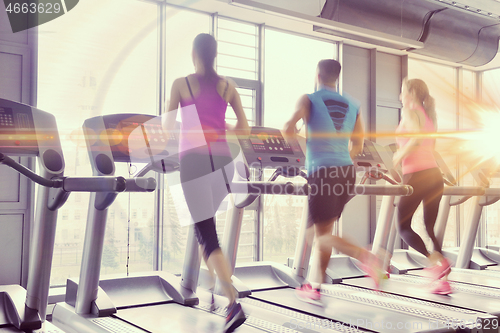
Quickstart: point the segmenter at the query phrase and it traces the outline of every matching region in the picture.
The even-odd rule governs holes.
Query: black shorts
[[[330,221],[334,218],[340,217],[345,205],[354,195],[354,189],[356,178],[356,171],[353,165],[338,167],[320,167],[312,174],[308,176],[308,183],[312,189],[308,197],[309,211],[309,217],[307,227],[311,227],[314,223],[326,223]]]
[[[202,245],[205,259],[206,261],[212,253],[212,252],[220,248],[220,247],[217,235],[215,218],[214,217],[195,223],[194,226],[195,235],[197,239],[199,244]]]

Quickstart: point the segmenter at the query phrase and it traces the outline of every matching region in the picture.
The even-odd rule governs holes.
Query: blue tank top
[[[352,99],[341,95],[339,93],[323,88],[312,94],[308,94],[311,104],[309,119],[308,124],[306,160],[306,167],[309,174],[315,173],[319,167],[331,167],[352,165],[353,163],[349,153],[349,146],[350,136],[353,131],[359,110],[359,104]]]

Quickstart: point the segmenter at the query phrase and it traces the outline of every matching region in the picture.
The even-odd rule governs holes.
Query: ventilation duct
[[[408,51],[457,63],[473,66],[483,65],[491,61],[498,52],[498,41],[500,34],[500,21],[496,18],[478,14],[462,8],[456,8],[440,1],[412,0],[327,0],[319,17],[339,22],[418,41],[423,42],[425,47],[418,49],[408,49]],[[321,31],[320,27],[314,30]]]
[[[500,32],[499,13],[493,13],[447,0],[309,0],[300,2],[309,4],[311,10],[298,12],[298,6],[290,6],[295,0],[288,0],[290,4],[282,0],[230,0],[234,3],[249,6],[255,9],[274,12],[312,23],[315,31],[378,45],[395,48],[452,62],[472,66],[481,66],[491,61],[497,55]],[[310,15],[317,12],[322,5],[321,12],[316,16]],[[330,22],[329,26],[323,22]]]

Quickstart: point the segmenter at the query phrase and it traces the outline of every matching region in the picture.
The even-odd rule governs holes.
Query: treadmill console
[[[380,170],[386,172],[390,169],[385,166],[386,158],[381,156],[385,148],[369,140],[364,140],[363,151],[359,154],[354,157],[353,162],[356,168],[360,170],[377,169],[382,169]]]
[[[89,153],[96,156],[105,150],[109,150],[112,157],[115,162],[147,163],[159,168],[159,171],[168,172],[178,168],[179,160],[178,154],[179,138],[178,130],[167,135],[162,126],[161,117],[152,115],[134,114],[112,114],[91,118],[86,120],[83,125],[87,143],[90,147]],[[92,136],[101,138],[99,140],[92,139]]]
[[[0,107],[0,128],[4,129],[5,128],[14,128],[14,122],[13,124],[14,118],[14,114],[12,108],[6,107]]]
[[[363,150],[361,153],[354,157],[353,162],[358,171],[373,172],[380,172],[383,174],[388,174],[397,182],[401,182],[401,178],[399,172],[393,167],[392,160],[392,155],[394,152],[396,147],[391,145],[387,147],[382,146],[369,140],[364,140]]]
[[[46,112],[37,109],[28,105],[0,98],[0,152],[12,156],[37,156],[49,150],[48,154],[54,154],[54,151],[62,154],[56,122],[54,116]]]
[[[491,185],[490,180],[493,178],[500,178],[500,171],[499,166],[495,158],[491,158],[484,161],[471,161],[466,164],[470,171],[475,181],[481,186],[488,187]]]
[[[248,139],[239,139],[240,146],[249,166],[252,168],[279,167],[288,166],[303,167],[305,158],[299,143],[297,140],[285,140],[280,130],[266,127],[252,127],[250,135]]]

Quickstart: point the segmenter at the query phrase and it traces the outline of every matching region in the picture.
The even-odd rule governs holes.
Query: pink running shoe
[[[447,295],[452,293],[452,290],[450,285],[448,281],[440,280],[438,280],[436,285],[431,291],[431,293],[436,294],[443,295]]]
[[[296,288],[296,294],[299,299],[305,302],[322,307],[324,305],[321,301],[321,295],[319,291],[315,289],[312,288],[310,284],[303,284],[300,288]]]
[[[388,279],[389,277],[388,273],[384,272],[381,267],[379,260],[375,255],[368,251],[361,256],[361,269],[371,278],[372,278],[375,283],[375,289],[378,290],[382,281]]]
[[[451,266],[449,262],[446,258],[443,258],[443,259],[440,263],[428,268],[425,268],[423,271],[427,277],[431,278],[434,281],[441,279],[443,277],[448,274],[451,270]]]

